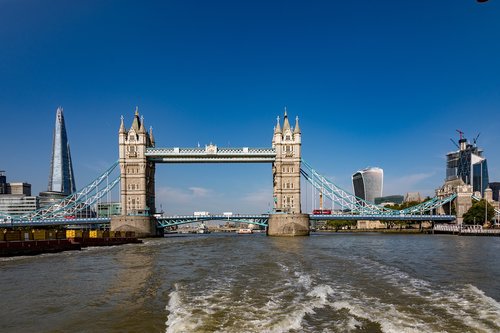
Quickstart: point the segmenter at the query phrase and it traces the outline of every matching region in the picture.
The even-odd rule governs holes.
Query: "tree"
[[[484,199],[474,203],[470,209],[463,215],[463,219],[464,224],[483,224],[485,221],[485,210],[487,210],[487,221],[491,221],[494,217],[495,213],[494,208],[488,203]],[[486,209],[485,204],[488,204]]]
[[[327,229],[333,229],[336,231],[346,226],[349,227],[356,225],[356,221],[350,220],[328,220],[326,223]]]

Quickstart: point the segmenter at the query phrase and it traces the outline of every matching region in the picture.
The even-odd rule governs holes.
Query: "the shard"
[[[63,108],[59,107],[56,113],[56,118],[53,136],[53,141],[51,165],[49,179],[48,191],[68,195],[76,191],[73,169],[69,145],[67,137],[63,112]]]

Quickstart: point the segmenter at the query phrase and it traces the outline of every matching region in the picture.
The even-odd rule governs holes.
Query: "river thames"
[[[0,258],[1,279],[0,292],[1,297],[0,326],[2,332],[494,332],[500,331],[500,237],[463,237],[447,235],[415,235],[367,233],[326,233],[297,238],[272,238],[261,234],[245,235],[225,234],[191,235],[144,240],[144,244],[90,249],[30,257]]]

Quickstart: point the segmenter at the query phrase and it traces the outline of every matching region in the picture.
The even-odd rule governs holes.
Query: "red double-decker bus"
[[[313,210],[313,215],[331,215],[332,211],[328,209],[317,209]]]

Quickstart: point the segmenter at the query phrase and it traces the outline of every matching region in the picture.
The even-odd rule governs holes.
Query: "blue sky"
[[[455,149],[449,138],[458,139],[457,128],[470,139],[481,133],[478,141],[488,159],[491,181],[500,181],[500,0],[479,4],[474,0],[372,1],[60,1],[0,0],[0,170],[6,170],[9,181],[31,182],[34,194],[46,189],[56,107],[63,106],[78,188],[87,184],[117,159],[117,133],[121,114],[129,127],[136,105],[145,118],[146,126],[153,126],[157,146],[193,146],[214,143],[220,146],[270,147],[275,120],[286,105],[291,117],[299,116],[303,137],[303,158],[342,187],[351,189],[350,177],[356,170],[369,166],[384,168],[384,195],[403,194],[411,190],[430,196],[442,183],[445,175],[445,154]],[[266,210],[271,198],[271,167],[265,164],[217,165],[196,164],[192,165],[158,165],[157,170],[157,205],[172,213],[186,213],[195,210],[257,212]],[[305,207],[313,205],[309,190],[304,190]]]

